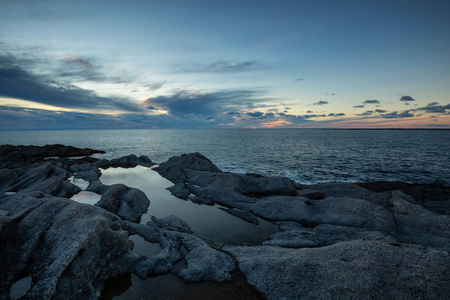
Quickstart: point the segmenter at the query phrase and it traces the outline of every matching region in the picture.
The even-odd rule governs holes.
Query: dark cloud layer
[[[0,56],[0,96],[26,100],[44,104],[76,109],[112,109],[133,112],[137,112],[143,109],[126,98],[108,98],[99,96],[90,90],[83,89],[73,85],[56,81],[51,78],[35,75],[21,68],[17,63],[18,62],[13,56]]]
[[[253,90],[227,90],[211,93],[202,93],[187,91],[182,91],[166,96],[160,96],[147,99],[144,103],[147,107],[152,105],[167,110],[172,116],[183,117],[189,115],[217,115],[220,110],[228,111],[228,108],[237,108],[239,109],[253,107],[255,102],[257,103],[263,101],[257,97],[261,94],[261,91]]]

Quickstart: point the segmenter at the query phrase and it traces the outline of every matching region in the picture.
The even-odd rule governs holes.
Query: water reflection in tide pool
[[[150,215],[159,218],[175,215],[185,221],[196,235],[206,240],[228,244],[259,244],[268,239],[269,235],[278,231],[276,226],[259,218],[259,225],[254,225],[229,214],[221,210],[216,206],[199,205],[192,202],[179,199],[172,195],[166,188],[171,187],[173,183],[164,178],[155,171],[149,168],[138,166],[134,168],[110,168],[103,170],[100,180],[103,184],[110,185],[118,183],[122,183],[130,187],[138,188],[144,192],[151,201],[148,212],[142,218],[141,223],[144,224],[151,220]]]
[[[101,195],[97,194],[93,192],[87,191],[82,191],[77,194],[74,195],[71,199],[80,203],[89,204],[93,205],[97,203],[101,198]]]
[[[231,276],[231,280],[221,283],[208,282],[190,283],[186,283],[181,279],[170,273],[155,277],[151,277],[141,281],[137,275],[125,275],[111,279],[107,283],[105,287],[105,291],[100,299],[104,300],[115,299],[138,300],[146,299],[161,300],[173,299],[196,300],[206,300],[213,299],[217,300],[240,299],[263,299],[247,282],[244,276],[239,271],[234,271]]]

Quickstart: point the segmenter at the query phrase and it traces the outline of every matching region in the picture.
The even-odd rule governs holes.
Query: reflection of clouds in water
[[[186,222],[194,233],[200,237],[212,241],[231,244],[243,243],[259,244],[268,239],[269,235],[277,231],[277,226],[263,220],[259,220],[260,225],[254,225],[220,210],[218,205],[213,206],[201,205],[189,201],[178,199],[166,189],[174,184],[160,175],[155,171],[149,168],[138,166],[134,168],[110,168],[103,170],[100,180],[103,184],[109,185],[119,183],[142,190],[146,194],[150,201],[150,205],[147,214],[144,214],[141,219],[141,224],[145,224],[150,220],[150,216],[154,216],[158,218],[162,218],[174,215]]]
[[[68,179],[69,183],[76,185],[82,189],[83,190],[84,190],[89,186],[89,182],[79,178],[76,178],[73,176]]]
[[[86,191],[82,191],[79,193],[74,195],[71,199],[80,203],[89,204],[93,205],[97,203],[100,199],[101,197],[102,196],[93,192]]]

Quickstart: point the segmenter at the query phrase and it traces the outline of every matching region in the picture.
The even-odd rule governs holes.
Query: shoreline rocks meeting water
[[[186,282],[231,282],[236,271],[242,275],[257,297],[268,299],[445,299],[450,293],[450,187],[436,184],[408,184],[399,182],[299,184],[288,178],[223,172],[199,152],[177,156],[156,166],[148,157],[131,155],[111,160],[100,159],[89,156],[104,151],[49,144],[43,147],[2,145],[0,149],[0,299],[96,299],[105,296],[107,281],[124,274],[136,274],[141,279],[171,273]],[[136,166],[150,167],[174,184],[168,190],[182,201],[189,201],[204,205],[215,205],[232,216],[256,225],[259,219],[273,223],[279,230],[260,244],[228,244],[206,241],[196,235],[185,221],[176,216],[153,218],[145,224],[140,223],[143,213],[151,213],[152,197],[138,189],[121,184],[105,185],[99,180],[102,170],[112,167],[132,167]],[[86,190],[101,195],[100,200],[94,205],[80,203],[69,199],[83,189],[69,182],[70,177],[87,181],[89,185]],[[136,235],[150,243],[159,244],[159,250],[149,256],[135,252],[130,237]],[[27,279],[26,287],[16,287]]]

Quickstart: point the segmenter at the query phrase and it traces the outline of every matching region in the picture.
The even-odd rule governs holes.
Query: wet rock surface
[[[171,272],[186,282],[227,281],[234,272],[241,272],[255,289],[266,299],[379,299],[442,299],[450,295],[450,225],[448,187],[433,185],[414,185],[388,182],[368,184],[325,183],[313,185],[302,185],[282,177],[265,177],[260,175],[224,173],[205,157],[198,153],[173,157],[155,169],[175,184],[168,189],[179,198],[205,204],[221,203],[223,210],[248,222],[257,223],[259,217],[276,224],[281,230],[259,246],[209,244],[192,233],[188,225],[176,216],[154,218],[146,224],[137,223],[150,204],[144,192],[119,184],[109,186],[100,183],[101,168],[113,167],[153,166],[149,157],[131,155],[112,160],[100,160],[87,157],[72,159],[68,156],[90,155],[101,151],[54,145],[42,147],[0,145],[0,299],[9,299],[11,287],[24,278],[31,278],[31,284],[22,299],[55,298],[94,299],[101,295],[106,281],[113,277],[134,273],[142,279]],[[82,189],[68,182],[70,176],[88,181],[88,189],[103,196],[96,206],[83,204],[67,199]],[[160,251],[147,255],[133,252],[133,243],[127,238],[136,234],[146,242],[160,244]]]

